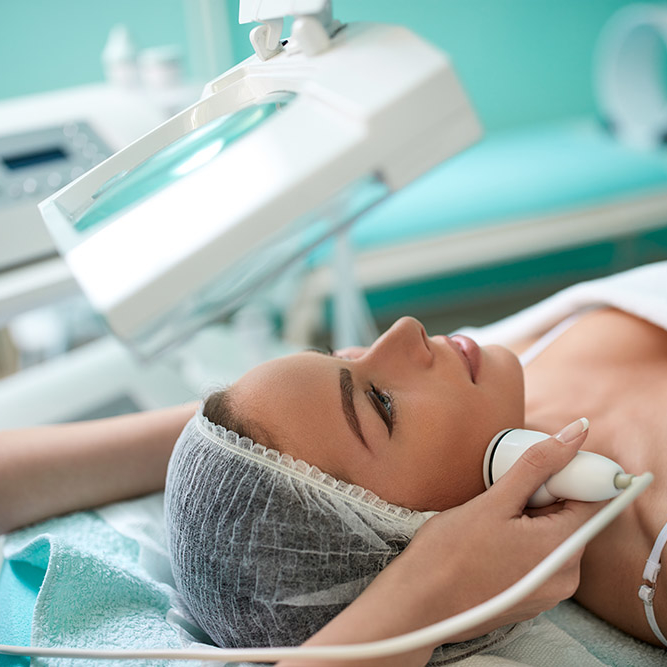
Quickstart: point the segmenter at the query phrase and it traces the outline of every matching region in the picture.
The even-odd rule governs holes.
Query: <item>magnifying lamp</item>
[[[342,24],[332,19],[331,3],[324,0],[247,0],[240,3],[240,22],[259,22],[250,35],[256,53],[206,86],[200,100],[41,203],[40,210],[56,245],[85,294],[115,334],[143,356],[150,357],[220,316],[232,313],[259,287],[270,282],[291,262],[350,223],[364,211],[475,141],[482,131],[446,55],[403,27],[374,24]],[[280,40],[284,17],[294,16],[291,37]]]

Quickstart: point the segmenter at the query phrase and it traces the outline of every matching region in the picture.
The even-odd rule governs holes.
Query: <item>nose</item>
[[[403,317],[395,322],[387,331],[378,338],[367,353],[369,357],[386,359],[394,365],[399,366],[403,362],[423,367],[429,367],[433,362],[433,356],[429,347],[428,338],[423,326],[417,319],[410,317]]]

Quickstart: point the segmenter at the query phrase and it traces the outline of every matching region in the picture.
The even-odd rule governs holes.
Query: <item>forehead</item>
[[[270,361],[255,367],[235,383],[233,390],[234,401],[238,404],[244,417],[258,424],[270,434],[276,448],[326,470],[332,474],[337,474],[330,470],[333,462],[326,459],[326,445],[334,439],[343,443],[352,435],[346,432],[339,387],[339,368],[333,359],[316,353],[306,352]]]
[[[289,406],[297,399],[307,399],[327,392],[331,389],[330,382],[335,379],[336,370],[326,357],[313,353],[299,353],[266,362],[255,367],[239,379],[234,385],[234,397],[243,407],[244,414],[249,409],[266,408],[270,405]]]

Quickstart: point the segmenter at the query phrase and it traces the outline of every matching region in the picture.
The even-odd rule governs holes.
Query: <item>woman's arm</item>
[[[49,517],[149,493],[163,488],[169,459],[174,444],[188,419],[195,413],[195,403],[160,410],[86,422],[4,431],[0,432],[0,534]]]
[[[528,450],[512,469],[488,491],[462,506],[436,515],[421,528],[407,549],[380,574],[356,601],[308,641],[307,645],[330,645],[378,640],[409,632],[445,619],[487,600],[516,582],[599,509],[601,504],[567,502],[553,507],[551,513],[533,517],[527,516],[523,510],[528,499],[541,484],[570,461],[585,439],[586,433],[581,433],[567,444],[551,438]],[[580,552],[557,574],[533,594],[501,616],[446,641],[461,641],[482,635],[496,628],[533,617],[573,594],[579,583]],[[435,645],[411,653],[372,660],[351,662],[284,661],[278,667],[340,667],[351,664],[378,667],[421,667],[428,662]]]

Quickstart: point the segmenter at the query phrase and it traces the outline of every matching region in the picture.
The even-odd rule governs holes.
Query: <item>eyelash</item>
[[[395,421],[395,414],[394,403],[391,396],[386,392],[377,390],[377,388],[371,383],[371,391],[366,393],[373,397],[371,399],[374,403],[379,404],[379,409],[384,411],[388,417],[386,421],[382,415],[380,415],[386,424],[390,435],[392,434],[393,428]]]
[[[333,349],[329,345],[325,345],[324,349],[317,347],[309,347],[304,349],[305,352],[314,352],[322,354],[336,358],[338,358]]]
[[[384,391],[380,391],[371,383],[371,391],[366,393],[376,399],[370,398],[374,403],[378,404],[379,409],[385,412],[388,418],[386,420],[381,414],[380,416],[386,424],[391,436],[395,420],[395,413],[394,402],[390,394]],[[346,357],[338,357],[333,349],[327,345],[325,349],[324,353],[332,357],[346,360]],[[316,348],[311,348],[319,352],[323,351]]]

